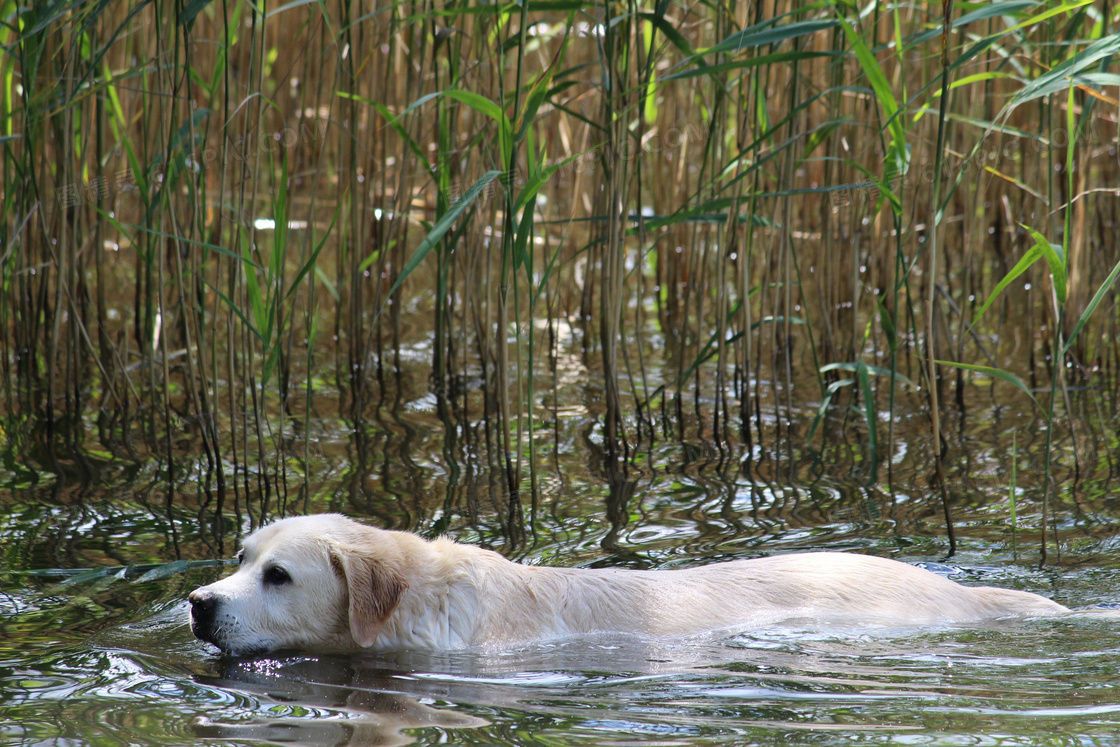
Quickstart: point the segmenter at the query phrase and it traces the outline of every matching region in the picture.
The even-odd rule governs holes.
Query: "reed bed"
[[[6,416],[64,453],[80,452],[91,421],[104,448],[121,457],[158,457],[174,487],[183,444],[201,453],[218,492],[272,492],[308,459],[312,415],[327,402],[358,423],[398,388],[403,342],[430,333],[430,387],[445,421],[484,425],[488,457],[515,518],[523,490],[538,491],[539,444],[558,428],[556,358],[576,344],[594,373],[596,435],[612,471],[658,440],[701,440],[746,465],[753,448],[825,443],[839,429],[858,431],[868,483],[885,479],[899,409],[928,413],[933,441],[930,466],[944,495],[943,459],[952,459],[941,418],[969,381],[986,377],[1048,422],[1047,436],[1094,439],[1079,411],[1117,400],[1118,190],[1115,4],[1103,1],[912,4],[827,2],[619,3],[549,0],[514,3],[127,2],[1,4],[0,96],[3,201],[0,336]]]

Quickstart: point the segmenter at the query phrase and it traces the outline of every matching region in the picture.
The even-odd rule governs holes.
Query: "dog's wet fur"
[[[442,539],[427,541],[410,533],[371,528],[334,513],[282,519],[247,536],[235,574],[190,593],[192,632],[228,654],[247,657],[281,649],[342,650],[358,649],[439,651],[508,645],[592,633],[617,633],[669,637],[723,630],[741,632],[785,625],[824,627],[903,627],[976,622],[998,618],[1053,616],[1069,612],[1064,606],[1033,593],[989,587],[967,587],[907,563],[865,555],[829,552],[796,553],[675,570],[579,569],[520,565],[494,552]]]

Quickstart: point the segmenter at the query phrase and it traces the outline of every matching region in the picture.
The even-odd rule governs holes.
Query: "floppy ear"
[[[409,587],[406,579],[397,571],[388,567],[386,563],[373,558],[355,549],[334,547],[331,553],[332,562],[341,570],[346,582],[349,600],[348,607],[349,624],[352,638],[361,647],[370,647],[376,640],[382,627],[398,604],[403,593]]]

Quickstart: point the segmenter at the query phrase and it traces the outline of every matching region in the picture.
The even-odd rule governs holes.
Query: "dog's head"
[[[247,537],[239,555],[240,567],[233,575],[190,593],[192,633],[233,656],[253,656],[284,648],[334,649],[372,646],[408,586],[404,571],[400,534],[366,527],[337,514],[287,518],[265,527]]]

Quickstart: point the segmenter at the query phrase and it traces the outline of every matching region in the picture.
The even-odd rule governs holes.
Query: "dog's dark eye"
[[[236,559],[239,565],[241,565],[244,561],[244,553],[243,551],[239,551],[236,555]]]
[[[278,566],[270,566],[264,572],[263,579],[266,584],[276,586],[283,585],[291,582],[291,578],[286,570]]]

